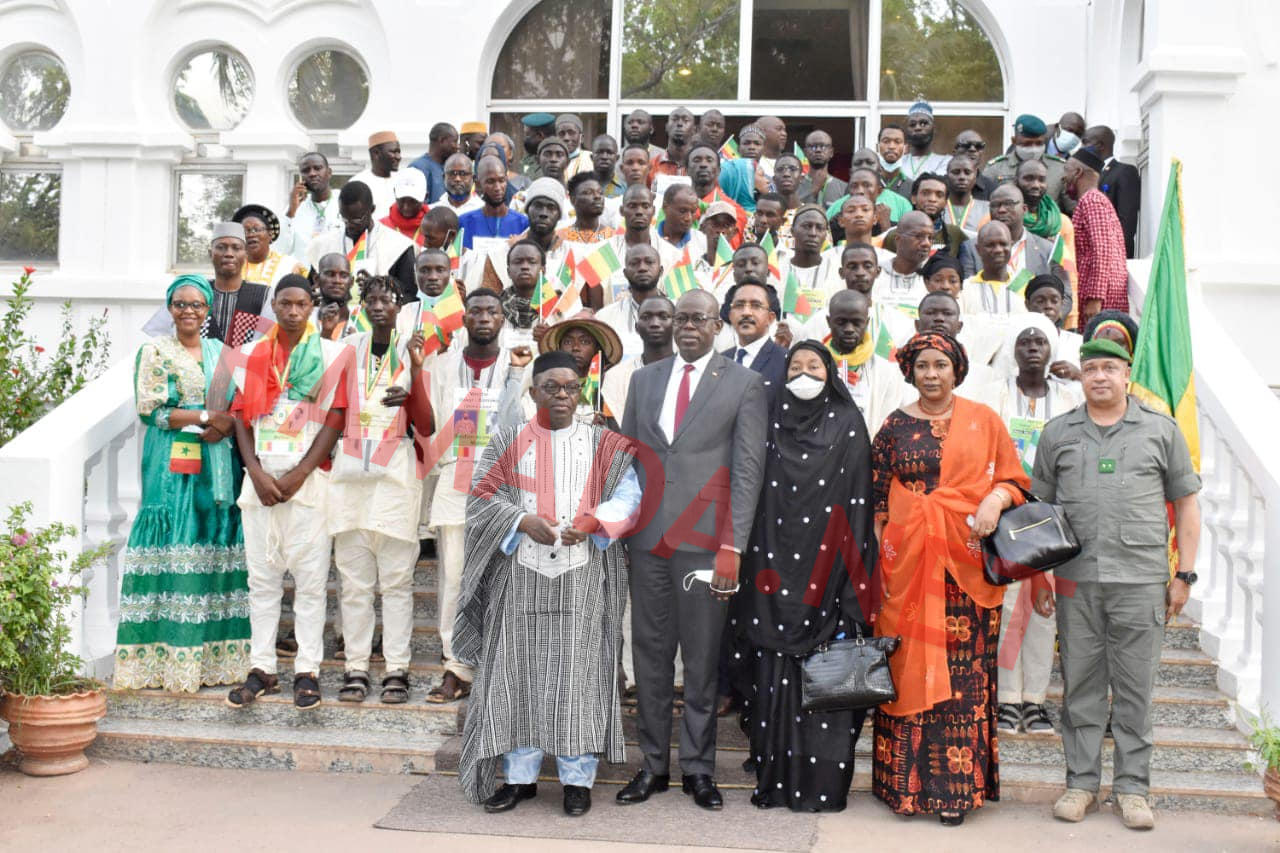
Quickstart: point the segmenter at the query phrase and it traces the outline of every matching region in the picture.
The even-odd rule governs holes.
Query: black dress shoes
[[[583,815],[591,809],[591,793],[590,788],[565,784],[563,794],[564,799],[563,804],[564,811],[567,815],[575,817]]]
[[[723,807],[723,799],[711,776],[706,774],[694,774],[682,776],[684,794],[693,794],[694,802],[703,809],[718,810]]]
[[[668,791],[670,778],[667,774],[660,775],[654,774],[645,769],[641,769],[632,780],[616,796],[617,801],[622,804],[631,804],[645,802],[652,794]]]
[[[493,813],[505,812],[515,808],[520,801],[533,798],[537,795],[537,783],[515,785],[503,784],[494,794],[484,801],[483,806],[486,812]]]

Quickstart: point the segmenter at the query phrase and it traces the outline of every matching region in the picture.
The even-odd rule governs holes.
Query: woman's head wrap
[[[969,371],[969,361],[965,349],[954,337],[938,332],[928,332],[915,334],[907,343],[897,350],[897,359],[905,379],[909,384],[913,384],[913,372],[916,359],[925,350],[934,349],[945,354],[952,363],[956,378],[956,386],[962,384]]]
[[[1096,315],[1086,324],[1083,336],[1086,342],[1093,339],[1101,328],[1112,327],[1121,330],[1126,336],[1128,349],[1132,354],[1138,335],[1139,327],[1136,321],[1127,313],[1116,310],[1103,310]]]
[[[207,306],[212,306],[213,296],[213,288],[205,277],[193,274],[185,274],[174,279],[168,287],[166,295],[166,306],[171,305],[176,292],[183,287],[192,287],[200,291],[204,297]]]
[[[965,278],[961,263],[958,258],[939,251],[928,259],[921,270],[921,276],[927,280],[940,270],[948,268],[955,270],[962,282]]]

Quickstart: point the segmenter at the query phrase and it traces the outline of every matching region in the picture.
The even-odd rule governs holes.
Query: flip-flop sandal
[[[371,683],[367,672],[356,670],[345,673],[344,682],[338,693],[339,701],[356,703],[363,702],[370,691]]]
[[[453,672],[446,672],[441,684],[432,689],[427,696],[427,701],[434,704],[448,704],[470,695],[471,685],[459,678]],[[451,681],[453,686],[450,694],[446,692],[446,687]]]
[[[268,675],[260,669],[254,667],[250,672],[244,683],[232,689],[225,700],[228,706],[238,709],[242,709],[253,703],[260,695],[275,694],[280,692],[278,677],[274,674]]]

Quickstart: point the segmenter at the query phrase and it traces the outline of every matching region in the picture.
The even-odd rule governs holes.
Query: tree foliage
[[[6,68],[0,80],[0,111],[6,124],[12,129],[22,131],[41,131],[50,129],[60,120],[67,107],[70,94],[70,85],[64,67],[54,58],[44,53],[33,52],[17,56]]]
[[[987,35],[958,0],[883,0],[881,98],[892,101],[911,101],[920,96],[937,101],[1002,101],[1004,96],[1003,81],[1000,65]]]
[[[354,124],[364,112],[369,97],[369,82],[364,70],[354,58],[341,51],[326,49],[313,53],[301,62],[289,81],[287,94],[291,109],[300,123],[308,129],[345,129]]]
[[[739,47],[739,0],[628,0],[624,7],[624,22],[621,97],[645,99],[736,99]]]
[[[7,172],[0,172],[0,260],[27,263],[56,261],[58,257],[61,175],[55,172]]]
[[[608,97],[611,35],[611,3],[607,0],[542,0],[519,22],[505,43],[495,70],[491,93],[495,99],[602,99]]]

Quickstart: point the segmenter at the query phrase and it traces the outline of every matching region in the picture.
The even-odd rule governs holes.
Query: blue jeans
[[[503,766],[506,782],[510,784],[531,784],[537,781],[543,757],[543,751],[535,747],[521,747],[503,755]],[[557,756],[557,766],[559,778],[562,784],[589,788],[593,786],[599,761],[599,757],[593,753],[576,756]]]

